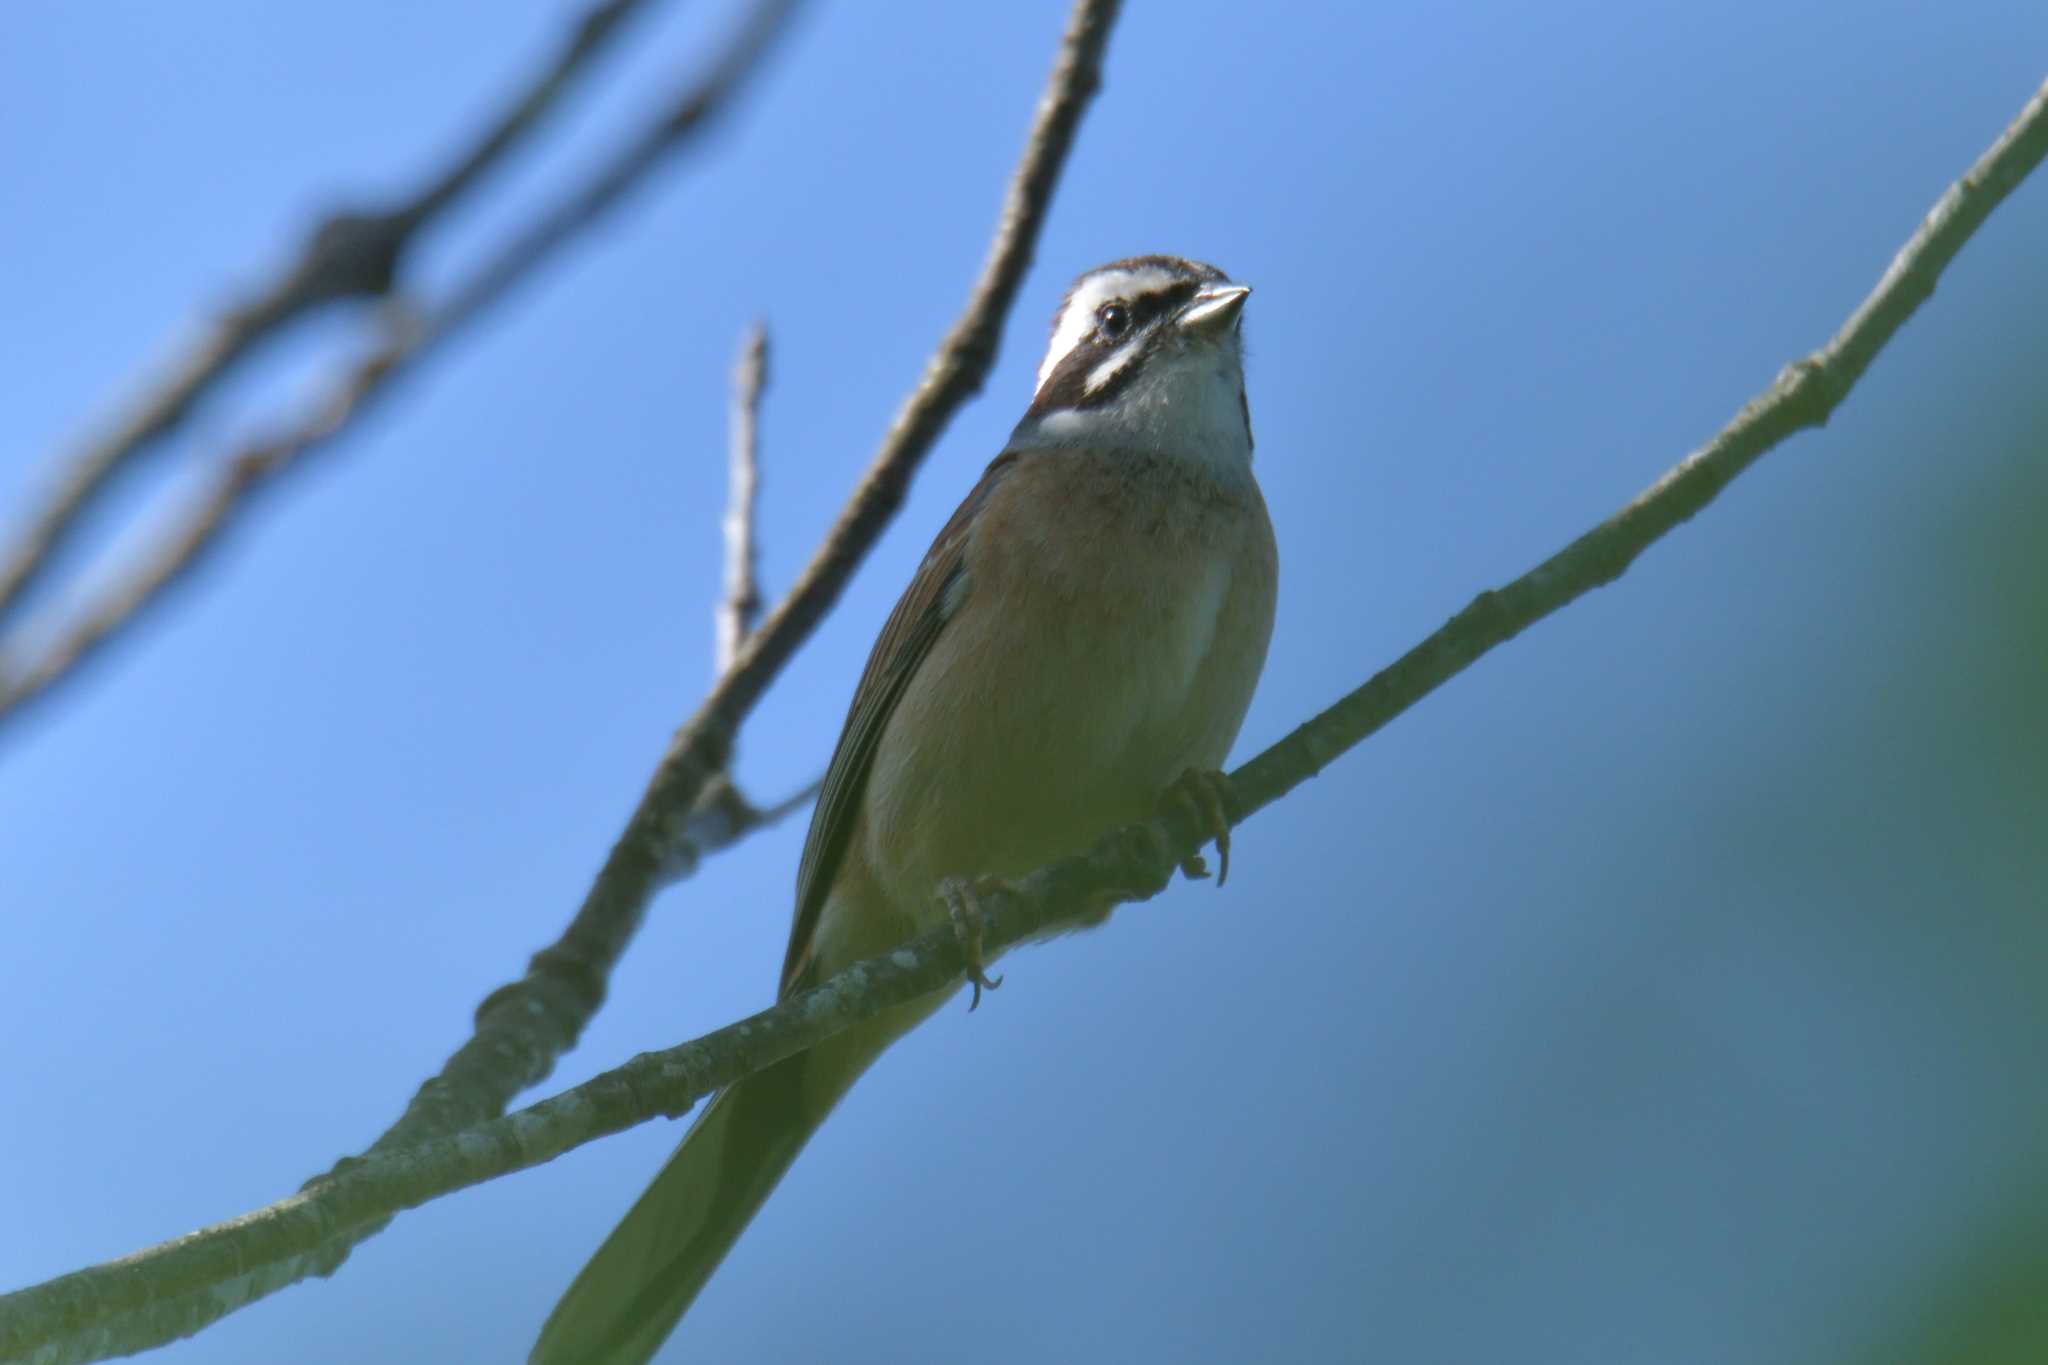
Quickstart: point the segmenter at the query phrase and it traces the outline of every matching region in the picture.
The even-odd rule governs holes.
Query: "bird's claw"
[[[1002,986],[1003,977],[987,975],[983,947],[982,894],[1000,884],[987,878],[977,882],[950,876],[940,883],[938,895],[947,912],[955,935],[966,961],[966,979],[974,986],[969,1011],[977,1008],[984,989],[992,991]]]
[[[1162,808],[1183,810],[1189,813],[1204,842],[1214,841],[1218,857],[1216,884],[1220,889],[1227,879],[1230,864],[1231,825],[1228,815],[1234,799],[1228,779],[1221,771],[1190,768],[1167,787],[1161,798]],[[1198,850],[1180,863],[1182,874],[1194,879],[1205,878],[1209,869]]]

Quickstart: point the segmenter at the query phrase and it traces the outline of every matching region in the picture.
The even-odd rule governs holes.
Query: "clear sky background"
[[[1516,639],[1240,832],[1229,888],[1180,887],[1095,932],[1013,954],[999,996],[944,1012],[894,1050],[823,1129],[676,1336],[663,1359],[1700,1362],[1889,1359],[1971,1288],[1988,1239],[2038,1247],[2048,1140],[2046,552],[2048,180],[2002,207],[1829,426],[1786,445],[1618,582]],[[749,318],[774,330],[762,530],[766,589],[788,586],[966,294],[1064,20],[1064,5],[841,4],[816,5],[739,115],[285,490],[178,601],[0,743],[0,1285],[20,1286],[269,1202],[376,1136],[468,1031],[471,1009],[565,923],[668,736],[710,682],[728,364]],[[1023,410],[1049,313],[1070,276],[1108,257],[1161,249],[1211,259],[1258,289],[1246,317],[1258,466],[1283,551],[1279,624],[1238,755],[1252,753],[1637,492],[1846,317],[1929,206],[2039,85],[2048,19],[2038,2],[1255,5],[1131,3],[988,388],[946,433],[894,528],[742,736],[743,787],[773,799],[821,769],[865,650],[924,547]],[[52,460],[217,306],[267,276],[322,207],[412,188],[553,48],[567,3],[29,4],[0,19],[0,522],[26,507]],[[160,1355],[174,1362],[510,1360],[683,1130],[660,1122],[403,1217],[329,1281],[293,1288]],[[555,1088],[765,1005],[776,980],[803,820],[729,851],[661,900]],[[665,6],[556,132],[425,244],[414,283],[429,297],[655,100],[732,11]],[[303,328],[202,413],[102,524],[154,504],[309,392],[348,319]]]

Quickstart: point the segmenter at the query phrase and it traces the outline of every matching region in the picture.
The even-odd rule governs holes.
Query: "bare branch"
[[[605,0],[590,7],[577,21],[553,61],[507,108],[473,148],[417,196],[404,212],[416,218],[430,218],[457,198],[525,137],[561,97],[592,58],[603,49],[625,21],[642,8],[645,0]]]
[[[1249,763],[1236,776],[1241,814],[1249,814],[1283,795],[1485,653],[1562,606],[1620,576],[1650,544],[1706,506],[1727,484],[1769,450],[1800,430],[1823,425],[1879,352],[1933,290],[1942,270],[2000,202],[2039,164],[2048,148],[2048,84],[2044,84],[1970,170],[1941,195],[1862,303],[1823,348],[1787,366],[1723,428],[1613,515],[1532,570],[1499,589],[1487,591],[1400,659]]]
[[[761,400],[767,377],[768,341],[765,325],[757,321],[749,327],[735,365],[729,424],[728,480],[729,502],[723,525],[725,552],[724,595],[716,611],[715,675],[725,673],[736,659],[742,642],[754,627],[762,603],[756,579],[757,558],[754,529],[758,497],[758,426]]]
[[[910,478],[957,408],[983,385],[1082,115],[1100,83],[1101,64],[1121,0],[1077,0],[1002,209],[986,262],[964,309],[899,412],[863,478],[789,595],[747,641],[695,715],[678,731],[578,913],[558,942],[535,956],[524,979],[495,991],[478,1009],[476,1032],[415,1095],[398,1121],[361,1157],[309,1183],[309,1191],[387,1152],[453,1134],[501,1113],[514,1094],[544,1078],[602,1002],[609,972],[637,928],[650,896],[677,873],[677,831],[691,829],[693,813],[713,806],[735,729],[836,598],[901,503]],[[331,1273],[355,1244],[381,1227],[381,1214],[328,1224],[322,1236],[302,1244],[269,1242],[218,1276],[202,1269],[219,1250],[199,1233],[170,1245],[184,1249],[168,1264],[147,1253],[0,1299],[0,1359],[9,1358],[15,1342],[36,1341],[39,1361],[85,1360],[143,1348],[192,1333],[227,1312],[310,1275]],[[772,811],[777,817],[810,799],[808,790]],[[478,309],[453,307],[458,321]]]
[[[135,624],[213,550],[277,478],[348,430],[400,379],[623,198],[666,156],[709,129],[746,77],[758,69],[773,39],[784,31],[797,0],[761,0],[713,68],[686,88],[674,103],[614,155],[604,167],[492,258],[433,315],[419,320],[394,310],[384,342],[356,363],[303,419],[283,432],[253,443],[228,460],[183,518],[138,558],[131,571],[99,600],[82,609],[61,635],[32,663],[0,675],[0,725],[17,720],[27,706],[86,663],[111,638]]]
[[[114,427],[68,456],[48,500],[0,560],[0,622],[9,618],[79,525],[82,514],[117,472],[175,430],[196,406],[259,343],[315,307],[341,298],[378,296],[389,293],[407,248],[423,229],[530,133],[644,0],[609,0],[591,7],[575,25],[553,61],[528,84],[474,144],[410,199],[392,210],[335,213],[310,232],[295,261],[247,303],[228,311]]]
[[[558,940],[535,955],[524,978],[493,993],[478,1009],[476,1032],[422,1091],[386,1138],[395,1143],[456,1129],[501,1111],[515,1093],[545,1077],[603,1001],[608,974],[630,940],[668,867],[668,833],[678,812],[694,809],[707,785],[724,771],[734,732],[800,644],[835,602],[854,569],[900,505],[911,476],[958,406],[979,389],[994,361],[1000,330],[1021,279],[1082,114],[1100,81],[1101,62],[1118,9],[1117,0],[1078,0],[1008,193],[987,260],[961,314],[896,417],[861,482],[791,591],[747,641],[695,714],[679,728],[578,912]]]
[[[729,110],[742,85],[758,71],[773,41],[785,33],[799,0],[756,0],[739,30],[711,69],[686,87],[681,97],[625,144],[574,193],[561,199],[453,296],[438,314],[438,326],[447,330],[466,325],[501,298],[539,262],[598,221],[675,151],[698,140]]]
[[[43,1350],[39,1359],[74,1361],[102,1349],[100,1317],[134,1310],[167,1293],[242,1298],[245,1284],[275,1262],[310,1255],[329,1240],[445,1193],[545,1161],[584,1143],[654,1117],[680,1115],[712,1092],[889,1008],[961,982],[965,964],[958,934],[948,924],[842,971],[816,988],[691,1042],[656,1052],[512,1115],[388,1145],[271,1206],[127,1257],[0,1297],[0,1359]],[[1651,543],[1704,506],[1725,484],[1789,435],[1823,422],[1932,288],[1947,263],[1997,205],[2048,153],[2048,85],[2044,85],[1990,150],[1941,197],[1869,296],[1824,348],[1789,368],[1703,447],[1689,455],[1612,517],[1506,587],[1486,594],[1388,668],[1235,771],[1232,824],[1239,823],[1315,774],[1492,647],[1577,597],[1615,578]],[[1005,948],[1100,905],[1104,894],[1125,902],[1155,895],[1200,840],[1190,811],[1111,832],[1086,854],[1062,860],[983,897],[983,947]]]

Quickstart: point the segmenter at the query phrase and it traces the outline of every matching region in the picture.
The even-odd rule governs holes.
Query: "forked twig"
[[[118,472],[178,428],[196,405],[262,342],[316,306],[344,298],[383,296],[391,291],[407,249],[423,230],[530,133],[645,0],[608,0],[593,6],[574,24],[556,57],[524,87],[476,141],[428,184],[398,207],[378,211],[333,213],[309,233],[295,260],[249,301],[227,311],[111,429],[85,443],[64,461],[49,497],[0,557],[0,622],[7,621],[79,527],[83,515]]]
[[[302,419],[270,437],[253,442],[228,460],[182,516],[142,553],[126,575],[96,601],[84,607],[31,664],[14,664],[0,652],[0,726],[19,719],[29,704],[72,676],[110,640],[139,622],[220,545],[227,532],[253,509],[259,495],[350,428],[439,347],[481,316],[555,252],[604,216],[663,159],[711,128],[787,26],[797,0],[759,0],[710,71],[689,83],[667,109],[641,129],[577,189],[560,200],[482,266],[436,310],[422,317],[393,309],[383,342],[349,368]]]

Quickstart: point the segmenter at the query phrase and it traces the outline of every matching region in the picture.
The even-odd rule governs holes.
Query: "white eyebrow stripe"
[[[1139,270],[1118,272],[1128,281],[1124,292],[1135,294],[1144,294],[1164,291],[1181,282],[1181,276],[1154,266]]]
[[[1100,305],[1118,292],[1127,277],[1127,271],[1113,271],[1094,276],[1076,288],[1061,314],[1038,373],[1037,386],[1041,388],[1059,364],[1085,337],[1093,326],[1095,312]]]
[[[1059,364],[1093,329],[1097,309],[1112,297],[1130,297],[1165,290],[1182,283],[1182,276],[1157,266],[1136,269],[1122,268],[1097,273],[1078,285],[1061,313],[1037,375],[1036,388],[1042,388]],[[1090,391],[1097,386],[1091,382]]]

